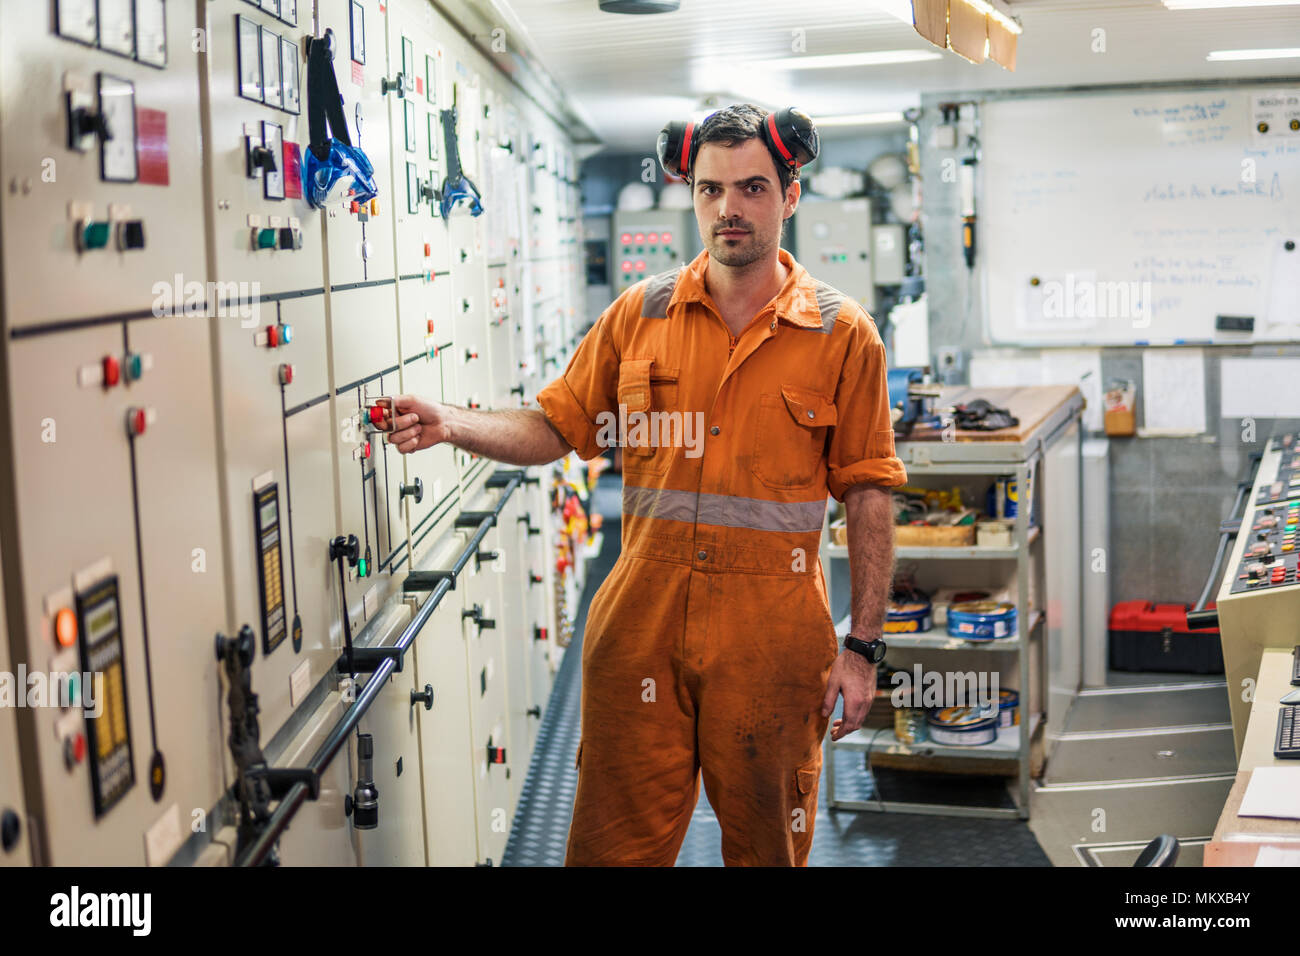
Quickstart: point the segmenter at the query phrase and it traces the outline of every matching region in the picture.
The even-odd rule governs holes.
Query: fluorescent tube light
[[[1300,58],[1300,48],[1279,48],[1275,49],[1253,49],[1212,51],[1206,56],[1207,61],[1231,61]]]
[[[813,122],[820,127],[839,126],[874,125],[880,124],[899,123],[904,121],[903,112],[880,112],[876,113],[846,114],[832,116],[816,117]]]
[[[753,65],[765,69],[782,70],[821,69],[896,64],[942,59],[942,54],[923,50],[887,50],[854,53],[788,57],[758,62]]]

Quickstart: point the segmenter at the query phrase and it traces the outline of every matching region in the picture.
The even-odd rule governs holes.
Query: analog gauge
[[[352,0],[350,25],[351,29],[351,60],[363,64],[365,63],[365,42],[364,9],[361,3],[356,0]]]
[[[282,87],[280,71],[280,37],[275,33],[263,27],[260,34],[261,40],[261,80],[265,104],[278,108],[282,106]]]
[[[280,200],[285,199],[283,133],[280,124],[267,121],[262,121],[262,144],[270,151],[276,166],[275,170],[265,169],[263,174],[265,198]]]
[[[92,46],[96,44],[98,36],[98,18],[96,0],[56,0],[56,23],[57,33],[62,37]]]
[[[107,137],[101,139],[101,180],[117,182],[134,182],[137,178],[136,120],[133,84],[129,81],[100,73],[98,80],[99,110],[107,128]]]
[[[260,29],[257,23],[244,17],[237,17],[238,49],[239,94],[243,97],[261,102],[263,98],[261,79],[262,75],[260,61]]]
[[[280,39],[280,70],[283,93],[283,108],[289,112],[296,114],[300,112],[300,102],[298,50],[297,45],[285,38]]]
[[[130,58],[135,57],[135,24],[132,0],[99,0],[99,44],[101,49]]]
[[[136,0],[135,10],[136,56],[139,61],[155,67],[165,67],[167,63],[166,17],[164,0]]]

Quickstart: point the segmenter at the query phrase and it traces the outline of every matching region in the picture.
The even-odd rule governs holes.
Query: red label
[[[416,92],[420,94],[424,94],[424,85],[422,77],[417,76],[415,80],[416,88]]]
[[[283,163],[282,167],[284,171],[283,179],[286,199],[303,199],[301,173],[301,157],[299,143],[284,140],[282,149],[283,155]]]
[[[138,177],[140,183],[165,186],[169,185],[169,171],[166,112],[156,109],[136,108]]]
[[[352,82],[356,85],[360,86],[364,85],[364,68],[362,64],[353,61],[351,64]]]

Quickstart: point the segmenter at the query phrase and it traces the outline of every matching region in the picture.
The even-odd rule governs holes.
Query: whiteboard
[[[983,104],[977,249],[985,271],[985,314],[990,341],[1015,345],[1240,343],[1300,339],[1300,136],[1276,115],[1300,116],[1300,90],[1251,88],[1016,99]],[[1216,331],[1217,315],[1254,316],[1254,333]],[[1255,130],[1263,117],[1271,118],[1267,135]]]

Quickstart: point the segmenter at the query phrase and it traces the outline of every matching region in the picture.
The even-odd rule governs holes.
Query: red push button
[[[271,325],[267,327],[267,343],[268,347],[273,348],[277,347],[280,343],[280,333],[277,325]]]
[[[361,210],[360,204],[356,201],[352,201],[350,204],[350,212],[354,214],[359,214]]]
[[[145,432],[147,423],[147,418],[145,409],[141,408],[130,408],[127,413],[127,426],[129,435],[134,436],[139,436]]]
[[[374,405],[369,407],[369,418],[371,423],[377,425],[382,425],[384,421],[386,410],[384,406],[380,405]]]
[[[105,356],[102,361],[103,379],[103,384],[107,387],[111,387],[119,384],[121,371],[119,362],[117,358],[113,356]]]
[[[287,385],[292,383],[293,379],[294,370],[292,365],[286,363],[279,366],[279,380],[282,385]]]
[[[431,244],[427,242],[423,243],[423,254],[426,258],[431,256]]]
[[[434,319],[427,319],[427,334],[434,334]]]

